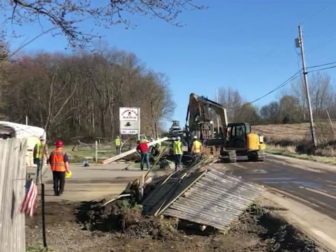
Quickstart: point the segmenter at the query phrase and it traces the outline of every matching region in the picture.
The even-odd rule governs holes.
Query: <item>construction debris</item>
[[[196,172],[184,178],[185,173],[173,173],[164,180],[162,184],[157,186],[151,194],[147,197],[145,199],[142,204],[143,204],[144,213],[148,215],[152,215],[157,216],[171,204],[171,202],[180,196],[191,186],[199,179],[203,176],[205,172]]]
[[[117,196],[118,197],[112,198],[112,199],[108,201],[101,205],[104,206],[105,206],[115,201],[116,200],[126,197],[130,197],[132,195],[130,194],[121,194]]]
[[[131,193],[136,200],[143,205],[143,213],[146,215],[158,216],[163,215],[185,220],[198,224],[204,229],[208,226],[221,230],[226,230],[234,220],[237,220],[239,216],[248,208],[262,191],[261,187],[244,182],[240,179],[235,177],[226,175],[224,171],[216,170],[212,165],[217,159],[211,156],[207,155],[192,159],[192,162],[185,169],[172,173],[158,182],[157,178],[155,185],[151,184],[147,181],[152,181],[149,170],[145,175],[129,184],[124,193]],[[135,152],[135,149],[103,161],[106,163],[113,161]],[[166,140],[169,138],[162,138],[149,144],[152,145]],[[162,151],[156,161],[157,162],[162,156]]]
[[[104,160],[103,159],[102,164],[108,164],[130,155],[136,152],[136,148],[134,148],[130,150],[122,153],[118,155],[112,157]],[[149,146],[150,146],[154,145],[159,144],[169,139],[168,137],[166,137],[150,142],[149,141]]]
[[[226,230],[234,219],[235,221],[241,213],[251,205],[256,198],[262,191],[261,187],[252,184],[246,183],[235,177],[226,175],[224,172],[213,169],[210,165],[206,169],[198,170],[191,173],[187,173],[183,172],[174,174],[166,179],[163,183],[159,185],[147,196],[143,202],[143,209],[145,214],[157,216],[161,215],[174,217],[180,219],[186,220],[197,223],[201,225],[210,226],[220,230]]]

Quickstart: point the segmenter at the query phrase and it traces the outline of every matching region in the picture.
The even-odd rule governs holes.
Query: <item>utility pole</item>
[[[296,40],[296,47],[300,48],[301,50],[302,68],[304,80],[305,87],[307,100],[309,111],[310,126],[312,139],[313,145],[316,149],[317,145],[316,136],[314,124],[313,115],[311,105],[309,90],[307,75],[309,73],[306,71],[306,67],[304,55],[304,51],[303,38],[301,26],[299,24],[298,28],[299,36]]]
[[[219,117],[217,113],[216,118],[216,123],[217,133],[219,134],[220,125],[219,124]],[[216,92],[216,102],[219,103],[219,90],[217,87]]]

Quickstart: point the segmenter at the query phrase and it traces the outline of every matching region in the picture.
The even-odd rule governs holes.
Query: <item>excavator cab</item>
[[[238,149],[245,150],[247,147],[247,136],[251,131],[251,126],[247,123],[229,123],[227,127],[227,135],[225,147],[228,149],[233,149],[240,150]]]
[[[251,126],[247,123],[229,123],[227,127],[227,136],[226,141],[224,147],[229,156],[229,160],[234,162],[237,156],[247,156],[249,160],[258,161],[263,161],[265,157],[264,149],[265,151],[265,145],[263,141],[263,137],[251,131]],[[236,153],[232,153],[233,150]]]

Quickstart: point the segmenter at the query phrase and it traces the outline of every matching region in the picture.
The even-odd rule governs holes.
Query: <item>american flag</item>
[[[38,192],[37,186],[35,184],[32,180],[30,182],[29,189],[26,193],[20,209],[20,211],[32,217],[36,208],[36,203]]]

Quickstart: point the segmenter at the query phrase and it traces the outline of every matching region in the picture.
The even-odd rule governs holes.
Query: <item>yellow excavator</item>
[[[265,157],[265,151],[266,145],[264,144],[263,137],[251,131],[251,125],[245,122],[237,123],[228,123],[226,109],[220,104],[204,97],[191,93],[189,98],[189,102],[186,120],[186,126],[184,131],[184,137],[186,140],[189,147],[191,146],[193,137],[195,136],[201,140],[206,148],[213,154],[219,154],[222,158],[235,163],[237,160],[237,156],[247,156],[250,161],[263,161]],[[175,127],[176,132],[178,132]]]

